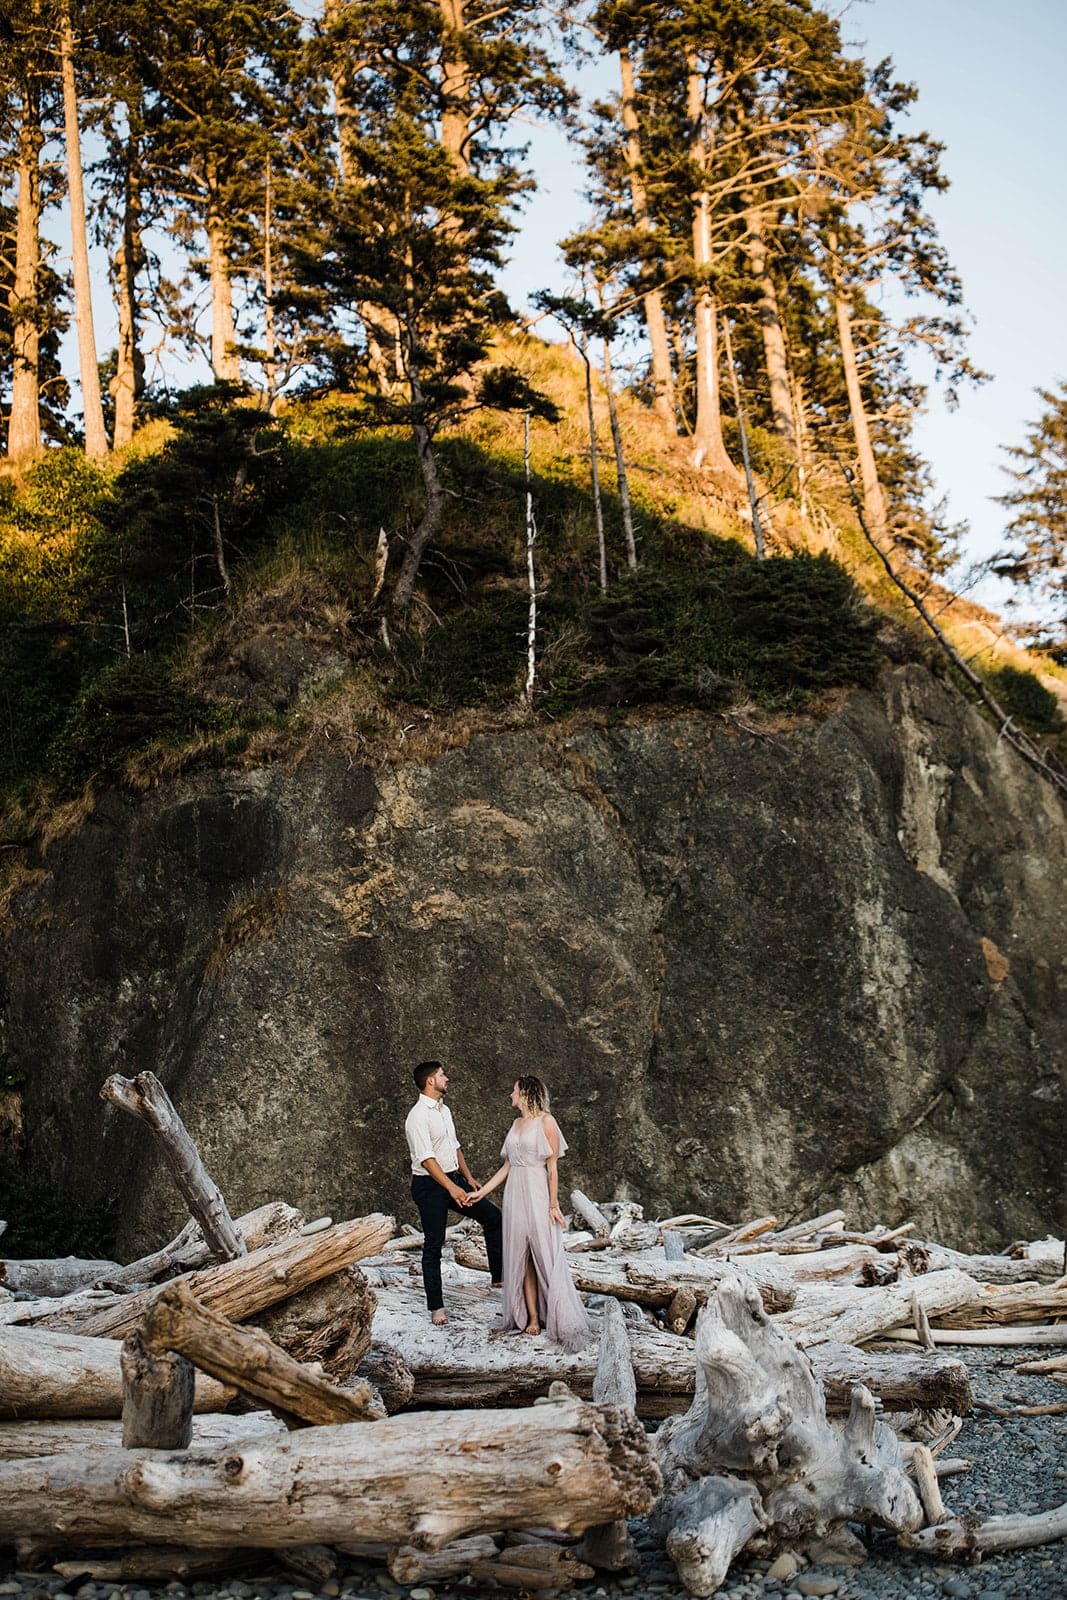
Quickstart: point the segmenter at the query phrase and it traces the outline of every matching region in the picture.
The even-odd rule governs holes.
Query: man
[[[488,1199],[470,1204],[469,1193],[478,1187],[459,1145],[451,1112],[444,1102],[449,1080],[440,1061],[430,1061],[418,1064],[412,1072],[420,1093],[404,1124],[412,1170],[411,1193],[419,1211],[423,1229],[422,1273],[427,1302],[434,1325],[446,1326],[448,1319],[444,1310],[441,1277],[441,1253],[450,1209],[474,1215],[483,1228],[493,1287],[502,1281],[502,1218],[499,1210]]]

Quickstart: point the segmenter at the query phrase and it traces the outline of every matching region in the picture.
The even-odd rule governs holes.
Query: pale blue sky
[[[981,389],[963,391],[957,412],[947,412],[937,387],[930,388],[929,412],[918,425],[919,446],[932,464],[940,493],[947,493],[949,517],[972,524],[964,559],[987,557],[1000,542],[1004,513],[989,498],[1003,490],[1000,445],[1019,442],[1041,407],[1034,388],[1052,387],[1067,374],[1067,327],[1062,308],[1067,246],[1061,105],[1067,61],[1067,0],[862,0],[843,8],[843,35],[873,61],[891,55],[899,77],[915,82],[921,92],[911,120],[947,145],[943,163],[952,188],[932,206],[943,239],[963,280],[967,304],[976,322],[970,352],[977,365],[995,376]],[[553,241],[585,218],[580,169],[558,130],[539,130],[534,140],[533,157],[543,188],[530,205],[506,284],[516,306],[558,272]],[[993,604],[1000,586],[985,584],[981,596]]]

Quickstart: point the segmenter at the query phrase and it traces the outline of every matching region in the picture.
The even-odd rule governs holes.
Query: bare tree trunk
[[[687,83],[687,112],[690,130],[690,158],[702,179],[692,198],[692,235],[694,270],[696,362],[696,415],[693,436],[695,462],[732,480],[739,476],[727,453],[722,437],[717,332],[717,310],[709,275],[711,268],[711,207],[705,177],[710,163],[704,121],[704,84],[695,62],[691,59]]]
[[[128,444],[133,436],[136,419],[136,407],[143,388],[143,367],[138,344],[138,310],[136,281],[143,259],[141,239],[141,192],[139,164],[140,155],[136,126],[139,110],[127,105],[129,135],[124,176],[124,204],[121,242],[115,260],[118,330],[116,371],[112,386],[115,409],[113,445],[117,449]]]
[[[393,609],[401,612],[410,604],[423,554],[439,533],[443,517],[444,492],[439,476],[431,431],[422,421],[413,423],[412,432],[426,496],[423,514],[409,541],[393,591]],[[412,381],[413,396],[418,404],[422,397],[416,381]]]
[[[671,432],[677,433],[677,415],[674,379],[662,292],[654,287],[643,294],[642,301],[651,354],[651,370],[655,408]],[[633,65],[628,52],[624,48],[620,53],[622,88],[622,116],[625,135],[625,154],[633,212],[638,226],[646,232],[652,232],[654,227],[642,174],[639,118],[637,112]]]
[[[729,323],[729,318],[723,318],[723,329],[727,364],[731,382],[742,452],[743,464],[751,515],[756,558],[762,561],[765,557],[764,535],[759,510],[759,501],[750,459],[747,428],[736,365],[734,359]]]
[[[632,569],[637,567],[637,557],[634,533],[632,509],[627,470],[618,415],[609,342],[603,341],[603,367],[611,430],[616,463],[618,486],[628,566]]]
[[[444,30],[444,41],[441,74],[441,93],[443,105],[440,132],[441,144],[449,153],[463,174],[469,171],[467,148],[469,131],[470,74],[460,43],[466,28],[464,0],[439,0]]]
[[[886,529],[886,511],[884,495],[879,479],[868,420],[864,404],[851,322],[851,307],[840,285],[836,262],[836,239],[831,235],[829,240],[834,306],[851,419],[861,480],[864,511],[875,540],[883,536]]]
[[[606,549],[600,484],[592,384],[592,371],[588,353],[588,339],[583,333],[579,347],[585,370],[585,381],[592,489],[598,544],[598,578],[600,593],[606,592],[608,584]]]
[[[61,11],[59,32],[75,305],[85,436],[85,454],[91,460],[98,461],[107,458],[108,445],[103,416],[92,304],[77,95],[74,65],[74,45],[70,0]]]
[[[524,417],[524,462],[527,571],[528,594],[527,632],[527,656],[523,695],[526,705],[532,709],[536,675],[537,597],[535,561],[534,553],[537,535],[532,493],[530,442],[530,414],[528,410]]]
[[[760,291],[756,307],[762,335],[765,361],[768,378],[772,431],[781,437],[795,451],[797,447],[789,379],[786,343],[774,279],[768,264],[768,254],[759,211],[753,206],[745,214],[746,227],[745,246],[750,272]]]
[[[236,340],[225,223],[219,209],[217,195],[211,183],[206,224],[209,252],[209,272],[211,291],[211,365],[216,381],[239,383],[241,379],[240,364],[234,346]]]
[[[36,88],[28,82],[23,87],[17,147],[17,203],[15,267],[9,302],[12,324],[13,367],[8,435],[8,457],[16,465],[29,463],[40,455],[42,448],[39,407],[39,359],[40,313],[38,276],[40,263],[39,225],[41,209],[40,154],[43,141]]]

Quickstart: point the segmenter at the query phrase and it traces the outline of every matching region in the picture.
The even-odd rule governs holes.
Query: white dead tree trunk
[[[142,1072],[132,1080],[115,1073],[106,1080],[100,1091],[102,1098],[144,1121],[156,1136],[177,1184],[213,1253],[223,1260],[230,1260],[245,1254],[246,1246],[235,1227],[221,1192],[207,1173],[196,1147],[163,1086],[152,1072]]]
[[[537,536],[532,493],[530,442],[530,414],[528,410],[524,417],[524,449],[526,548],[528,592],[527,653],[525,680],[523,697],[527,707],[532,709],[536,670],[537,613],[537,594],[534,552]]]

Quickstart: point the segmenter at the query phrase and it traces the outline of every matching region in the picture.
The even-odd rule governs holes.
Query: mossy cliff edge
[[[885,668],[877,688],[852,690],[822,719],[687,711],[472,733],[441,753],[368,766],[321,738],[289,762],[181,773],[143,794],[106,789],[81,824],[53,843],[11,903],[0,951],[0,1010],[12,1165],[48,1185],[69,1215],[109,1206],[120,1250],[158,1243],[181,1218],[171,1184],[144,1130],[97,1100],[106,1074],[152,1068],[169,1087],[235,1213],[277,1196],[317,1213],[410,1212],[402,1131],[413,1061],[439,1055],[450,1067],[456,1115],[476,1174],[491,1171],[510,1116],[506,1094],[520,1070],[543,1074],[572,1147],[563,1186],[639,1198],[660,1213],[691,1208],[729,1219],[773,1210],[784,1217],[840,1202],[856,1222],[907,1218],[959,1245],[994,1245],[1064,1225],[1065,815],[1056,793],[997,740],[995,729],[922,664]]]

